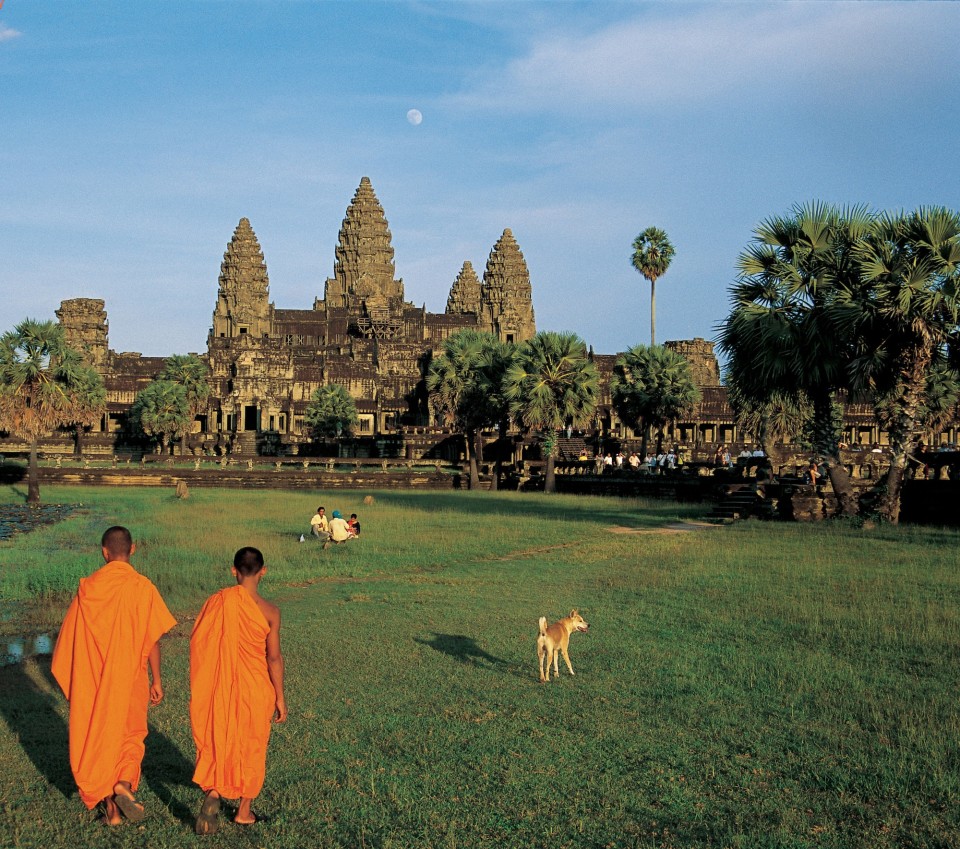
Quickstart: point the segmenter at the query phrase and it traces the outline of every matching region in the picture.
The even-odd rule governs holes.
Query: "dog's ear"
[[[571,617],[575,617],[578,615],[578,611],[575,609],[574,608],[571,612]]]

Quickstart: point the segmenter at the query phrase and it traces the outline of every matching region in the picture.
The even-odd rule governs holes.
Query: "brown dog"
[[[571,634],[575,631],[587,632],[589,625],[577,611],[573,610],[570,615],[548,626],[546,617],[540,617],[539,622],[539,635],[537,641],[537,649],[541,682],[549,681],[550,666],[552,662],[554,670],[554,677],[559,677],[558,656],[562,653],[570,674],[574,675],[568,652],[568,647]]]

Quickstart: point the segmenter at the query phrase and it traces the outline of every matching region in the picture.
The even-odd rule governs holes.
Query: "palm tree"
[[[891,465],[880,507],[881,516],[893,523],[898,522],[902,482],[908,456],[925,430],[925,398],[931,374],[946,360],[948,344],[955,336],[960,315],[960,213],[937,207],[920,209],[908,215],[884,215],[858,245],[854,256],[860,265],[864,291],[859,294],[859,304],[864,316],[859,350],[852,366],[856,379],[880,394],[887,406],[887,416],[892,452]]]
[[[611,389],[614,408],[622,420],[637,429],[641,423],[657,429],[657,454],[662,451],[663,426],[690,410],[700,397],[687,360],[676,352],[663,346],[636,345],[618,356],[614,366]],[[642,452],[646,453],[646,432]]]
[[[152,382],[137,394],[131,409],[131,419],[133,424],[138,427],[148,436],[156,438],[159,442],[159,453],[163,454],[176,437],[184,435],[191,426],[193,419],[186,388],[182,385],[169,380],[157,380]]]
[[[872,227],[875,216],[862,206],[842,210],[817,202],[794,208],[790,215],[768,219],[757,228],[753,243],[740,255],[740,277],[731,289],[733,304],[730,315],[719,327],[719,349],[728,356],[730,379],[742,403],[764,406],[776,398],[790,398],[800,407],[808,403],[812,409],[812,446],[823,459],[844,515],[855,515],[859,508],[850,478],[839,457],[840,434],[834,407],[845,392],[857,388],[850,371],[862,314],[854,294],[860,289],[860,273],[853,249]]]
[[[79,355],[67,346],[60,325],[55,322],[26,319],[0,337],[0,427],[29,442],[28,481],[28,504],[38,504],[40,500],[38,473],[38,440],[58,427],[66,426],[77,418],[77,410],[83,403],[76,394],[84,379],[83,366]]]
[[[304,417],[305,422],[311,429],[315,437],[338,437],[349,435],[358,422],[355,401],[344,386],[337,384],[327,384],[314,391]]]
[[[73,429],[75,444],[74,454],[82,457],[82,441],[84,430],[96,423],[106,408],[106,391],[102,377],[93,367],[81,363],[77,368],[73,395],[74,401],[71,412],[70,419],[66,424]]]
[[[206,364],[195,354],[181,355],[175,354],[166,359],[159,379],[174,382],[184,387],[190,409],[191,423],[181,442],[181,454],[185,454],[186,444],[186,436],[190,431],[197,416],[204,407],[211,391],[208,381],[209,370]]]
[[[664,231],[654,227],[649,227],[637,236],[633,243],[632,266],[651,283],[651,346],[655,345],[655,286],[657,279],[665,274],[675,254],[675,250]]]
[[[521,345],[505,376],[504,393],[510,404],[512,416],[526,429],[539,431],[546,456],[545,493],[555,492],[555,455],[557,432],[569,422],[576,426],[587,426],[598,403],[599,376],[595,365],[588,356],[585,344],[575,333],[542,331]]]
[[[492,392],[493,371],[498,359],[494,346],[496,339],[490,334],[472,330],[461,330],[444,339],[440,354],[431,361],[426,378],[426,385],[436,414],[463,437],[465,453],[469,471],[469,488],[479,488],[479,476],[476,453],[476,442],[479,429],[497,422],[498,411],[494,408],[497,392]],[[485,364],[489,369],[485,377],[483,368]]]
[[[485,334],[481,344],[480,358],[477,365],[477,376],[479,394],[483,401],[484,410],[487,420],[483,426],[497,426],[499,433],[494,475],[492,479],[492,489],[498,490],[502,473],[503,442],[508,434],[510,415],[510,404],[504,392],[506,374],[516,354],[517,346],[511,342],[504,342],[492,334]]]

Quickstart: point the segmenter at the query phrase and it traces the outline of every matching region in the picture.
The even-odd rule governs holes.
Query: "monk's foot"
[[[103,818],[104,824],[108,826],[118,826],[122,824],[123,819],[118,808],[111,797],[107,797],[102,801],[104,811]]]
[[[243,826],[250,826],[267,821],[267,817],[263,816],[259,816],[251,812],[248,816],[250,818],[241,818],[239,812],[234,819],[234,823]]]
[[[118,782],[114,787],[114,791],[113,802],[126,819],[132,822],[137,822],[145,819],[145,811],[143,805],[137,802],[129,786],[126,782]]]
[[[218,829],[218,819],[220,808],[220,796],[214,791],[210,791],[205,796],[201,806],[200,812],[195,822],[195,833],[199,835],[215,834]]]

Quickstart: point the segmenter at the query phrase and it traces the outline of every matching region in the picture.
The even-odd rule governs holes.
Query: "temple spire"
[[[231,338],[246,334],[259,338],[270,333],[269,281],[265,260],[260,245],[248,219],[244,216],[239,222],[224,254],[219,281],[218,301],[214,311],[212,332],[214,336]]]
[[[335,256],[334,277],[326,281],[325,300],[328,307],[360,307],[369,299],[386,300],[391,311],[403,310],[403,281],[395,278],[394,255],[388,223],[368,177],[364,176],[346,212],[339,235]]]
[[[479,315],[481,308],[481,283],[470,261],[465,261],[460,272],[452,285],[447,301],[446,314],[467,314],[471,313]]]
[[[529,273],[524,257],[510,229],[505,229],[488,257],[481,290],[481,309],[483,318],[489,329],[503,341],[522,342],[536,334],[534,313],[532,305],[532,290]]]

